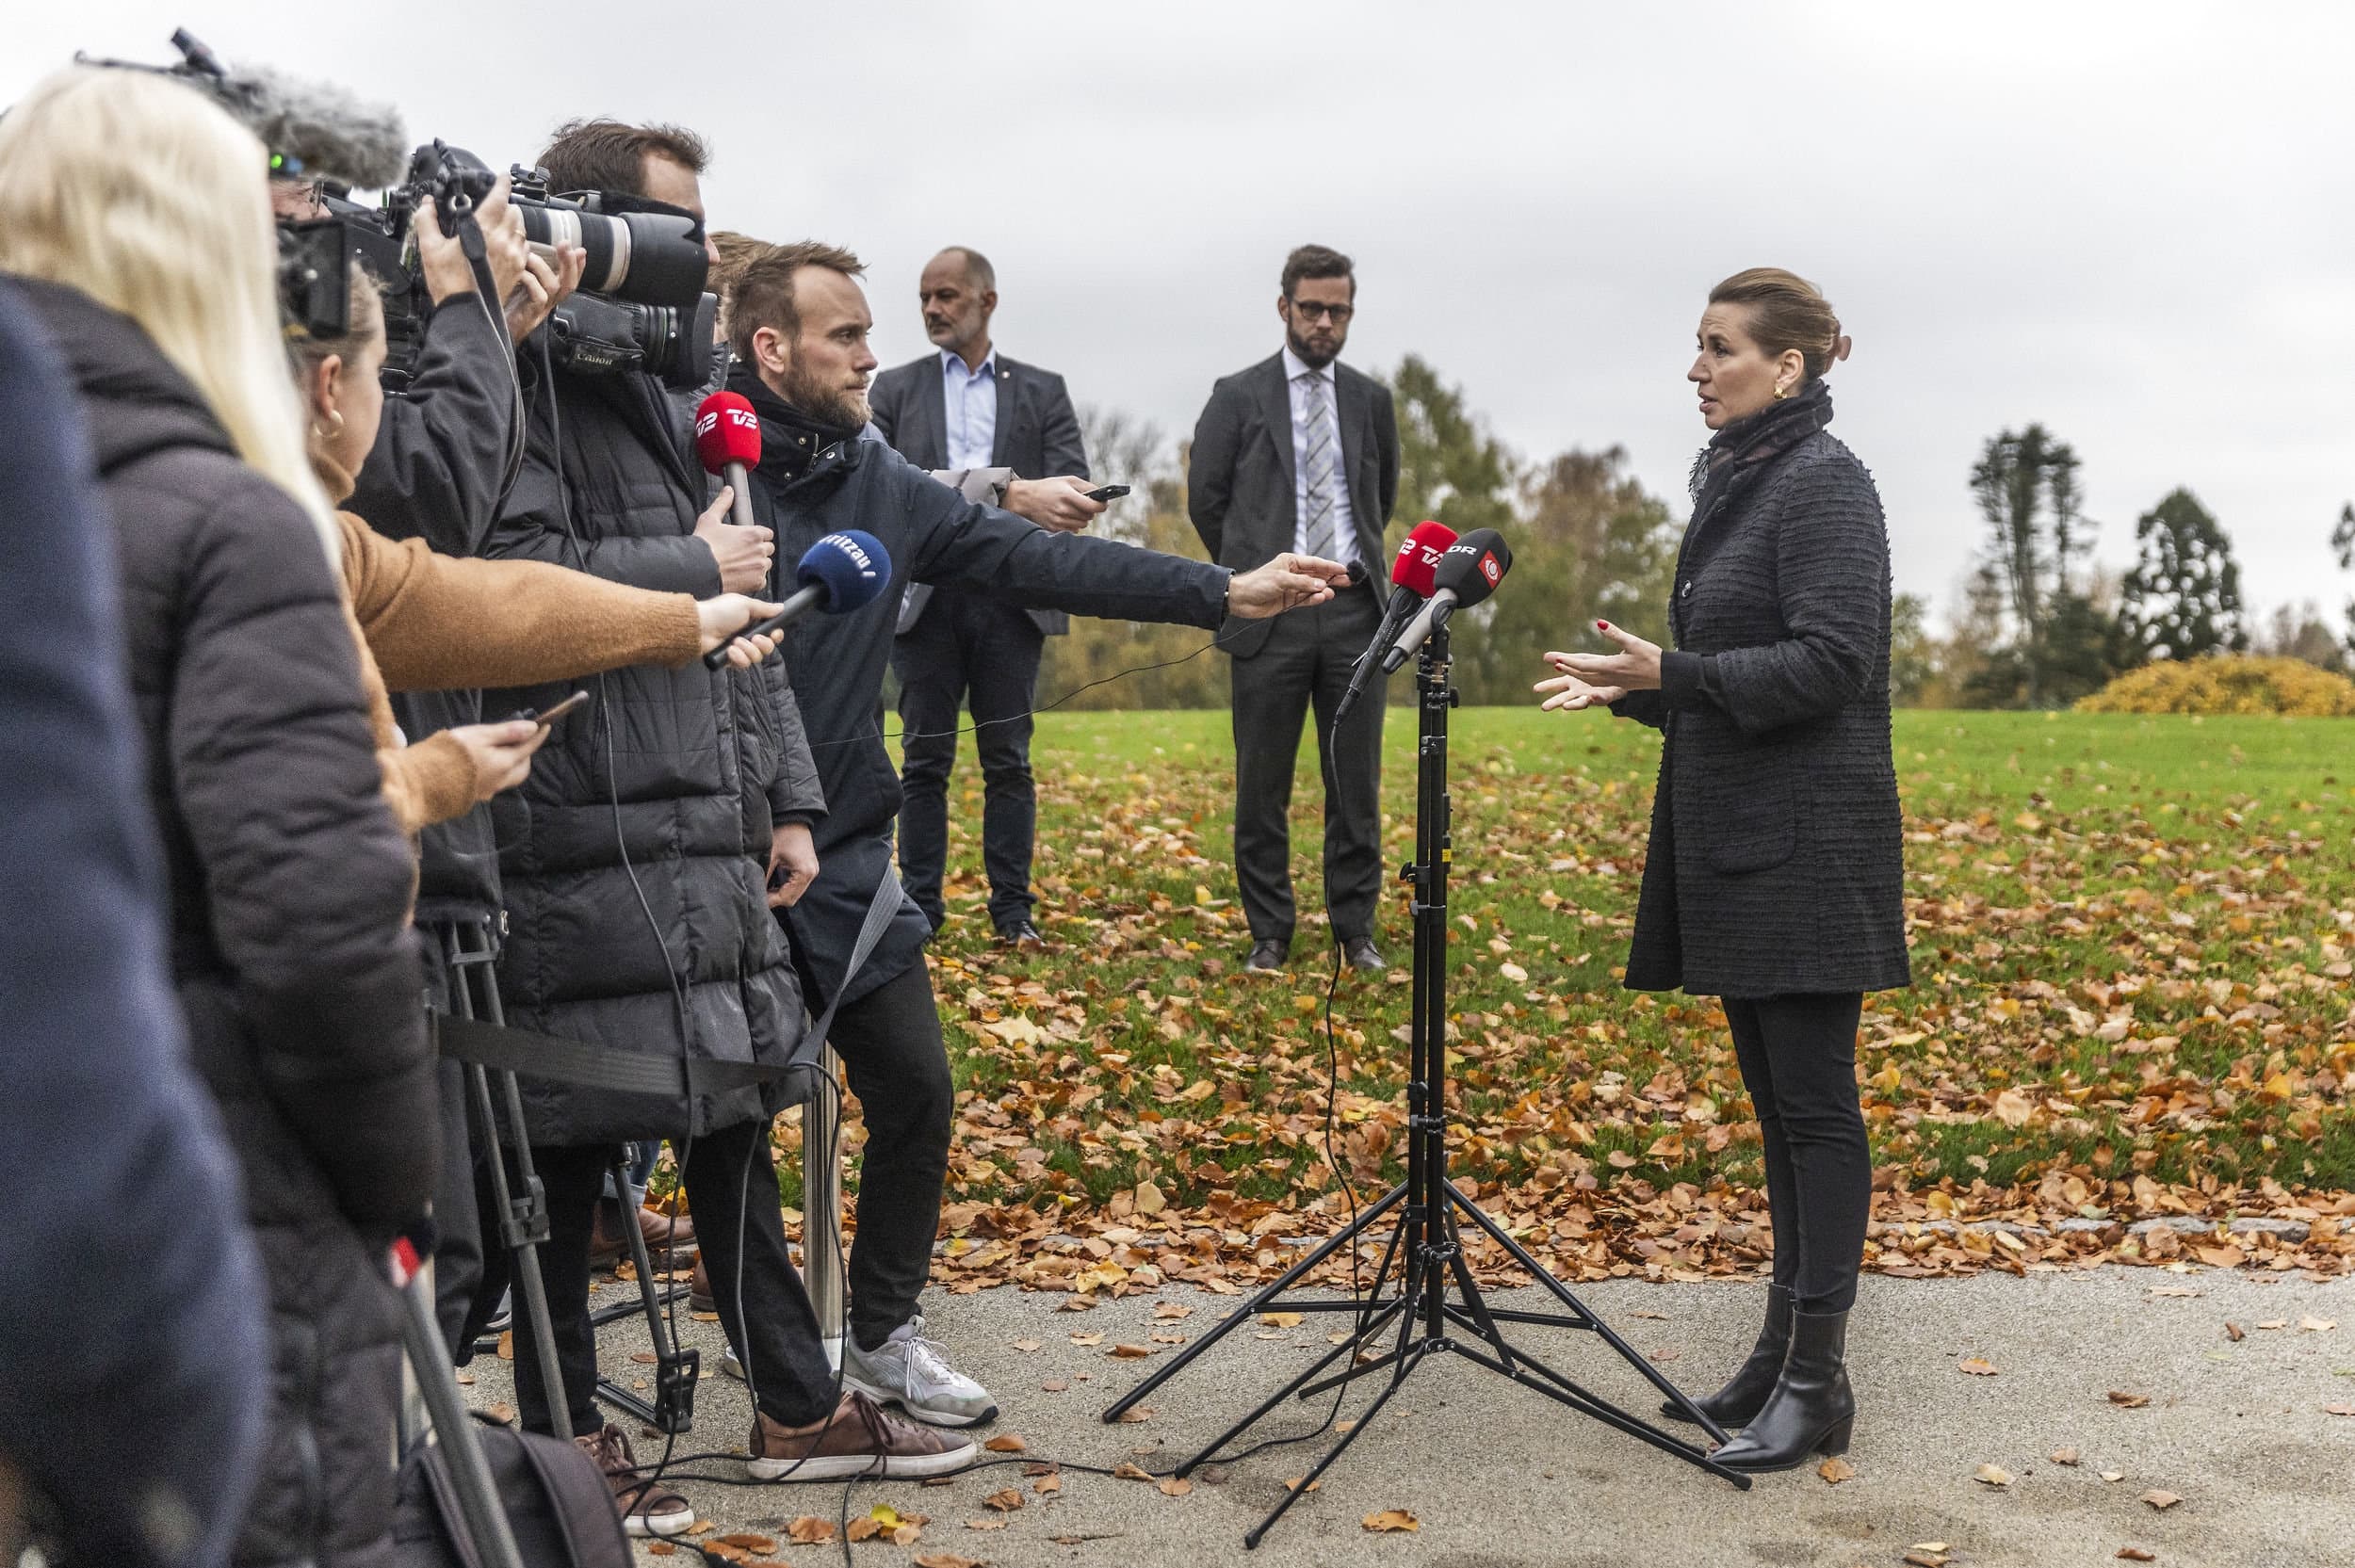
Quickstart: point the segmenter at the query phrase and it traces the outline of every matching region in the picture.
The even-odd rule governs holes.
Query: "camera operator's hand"
[[[1259,568],[1232,574],[1228,583],[1226,610],[1240,619],[1265,619],[1291,609],[1327,602],[1349,581],[1346,568],[1316,557],[1285,552]]]
[[[587,265],[587,251],[579,246],[560,246],[555,267],[536,253],[528,253],[518,291],[508,299],[506,313],[511,341],[521,344],[578,287]]]
[[[500,300],[508,299],[526,272],[530,254],[521,214],[509,203],[510,177],[502,174],[474,214],[484,237],[485,254],[495,292]],[[435,203],[430,198],[420,203],[412,225],[417,243],[420,268],[430,299],[437,305],[452,296],[474,291],[478,283],[463,249],[463,234],[444,234]]]
[[[706,654],[726,643],[728,662],[737,669],[749,669],[768,657],[783,643],[782,632],[739,637],[746,626],[779,613],[783,606],[738,593],[724,593],[697,603],[700,630],[700,652]]]
[[[528,775],[532,757],[548,737],[549,729],[528,719],[512,719],[504,721],[456,727],[445,732],[466,752],[475,768],[477,801],[487,801],[499,792],[521,784]]]
[[[769,866],[768,906],[771,908],[789,907],[796,903],[818,874],[819,864],[810,829],[804,823],[788,823],[774,827]]]
[[[1091,499],[1087,493],[1094,486],[1087,480],[1066,476],[1034,480],[1012,479],[1007,488],[1006,509],[1051,530],[1069,532],[1083,531],[1093,520],[1106,509],[1105,503]]]
[[[733,487],[723,486],[716,499],[700,518],[693,532],[710,549],[721,576],[722,589],[726,592],[744,593],[757,591],[767,580],[774,550],[772,530],[762,526],[739,526],[727,522],[733,497]]]

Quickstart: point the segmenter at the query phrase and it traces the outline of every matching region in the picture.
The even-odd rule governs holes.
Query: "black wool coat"
[[[497,973],[508,1020],[518,1026],[642,1055],[781,1065],[790,1060],[804,1024],[802,999],[784,935],[766,905],[767,862],[775,824],[812,821],[825,812],[791,690],[774,660],[745,672],[690,661],[679,667],[637,666],[576,682],[485,693],[485,712],[495,718],[525,705],[544,709],[577,687],[593,699],[553,730],[524,784],[493,800],[509,932]],[[573,376],[561,370],[533,398],[527,463],[485,555],[549,561],[644,589],[711,595],[722,588],[712,551],[693,532],[706,491],[679,412],[655,380],[642,375]],[[528,1128],[535,1143],[577,1145],[698,1134],[769,1116],[788,1101],[783,1083],[680,1099],[587,1088],[524,1076]]]
[[[389,1236],[425,1212],[437,1172],[435,1089],[409,913],[413,856],[387,806],[341,589],[314,525],[284,493],[240,461],[212,410],[135,322],[66,287],[22,284],[75,376],[110,519],[122,588],[121,643],[146,746],[146,780],[169,872],[171,970],[193,1056],[236,1155],[268,1285],[273,1367],[262,1466],[234,1562],[375,1568],[388,1560],[394,1482],[391,1454],[399,1383],[398,1305],[384,1267]]]
[[[1901,815],[1893,769],[1889,687],[1891,578],[1886,527],[1870,473],[1840,441],[1819,428],[1773,460],[1764,473],[1687,530],[1673,592],[1670,620],[1677,651],[1664,655],[1662,689],[1630,694],[1614,711],[1664,730],[1664,748],[1626,987],[1748,998],[1894,988],[1910,983],[1904,912]]]

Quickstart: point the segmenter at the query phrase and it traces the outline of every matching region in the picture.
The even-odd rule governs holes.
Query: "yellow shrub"
[[[2074,708],[2087,712],[2217,715],[2256,714],[2310,717],[2355,716],[2355,681],[2298,659],[2221,655],[2197,659],[2153,663],[2120,676],[2099,692],[2080,700]]]

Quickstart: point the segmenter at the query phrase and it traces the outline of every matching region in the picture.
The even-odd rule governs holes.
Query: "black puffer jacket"
[[[511,1024],[634,1053],[784,1064],[802,1034],[803,1004],[783,932],[766,906],[766,865],[774,824],[820,817],[825,804],[781,662],[772,659],[750,671],[638,666],[577,683],[484,694],[489,712],[551,704],[578,683],[593,700],[555,730],[524,785],[493,802],[510,931],[498,976]],[[722,588],[710,549],[692,534],[705,488],[675,412],[657,381],[638,374],[578,378],[558,371],[554,393],[534,397],[529,458],[486,555],[544,559],[641,588],[708,596]],[[580,1089],[524,1078],[531,1139],[559,1147],[709,1131],[773,1111],[783,1101],[778,1089],[700,1096],[692,1107],[657,1097]],[[560,487],[551,412],[560,413]],[[683,1021],[673,975],[685,990]]]
[[[1838,439],[1818,428],[1687,530],[1670,611],[1677,650],[1663,656],[1663,690],[1632,694],[1614,709],[1666,732],[1626,986],[1741,997],[1880,990],[1908,984],[1900,814],[1892,760],[1890,691],[1890,558],[1881,507],[1869,473]]]
[[[383,1560],[393,1492],[390,1452],[398,1383],[398,1311],[382,1263],[389,1232],[420,1215],[431,1192],[436,1159],[434,1094],[409,914],[412,856],[387,808],[338,583],[311,523],[286,495],[241,463],[210,409],[134,322],[67,288],[26,283],[25,290],[73,371],[117,538],[129,675],[147,744],[148,785],[170,870],[173,972],[197,1068],[219,1104],[269,1281],[275,1369],[268,1446],[236,1561],[356,1568]]]
[[[515,422],[512,360],[505,339],[472,294],[455,296],[428,319],[414,377],[403,393],[386,398],[382,428],[345,507],[388,538],[422,538],[436,553],[463,558],[479,554],[496,518],[497,494]],[[458,818],[430,826],[419,835],[418,923],[490,918],[501,903],[495,838],[488,807],[478,805]],[[479,691],[392,692],[393,713],[412,744],[440,730],[480,722],[484,717]]]

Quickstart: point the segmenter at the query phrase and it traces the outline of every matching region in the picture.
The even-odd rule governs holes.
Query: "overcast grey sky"
[[[1348,359],[1373,369],[1422,353],[1524,457],[1617,444],[1681,516],[1683,474],[1704,433],[1682,377],[1707,286],[1744,266],[1786,265],[1824,286],[1857,345],[1834,378],[1840,432],[1876,473],[1890,519],[1898,584],[1949,609],[1983,534],[1966,479],[1984,437],[2038,419],[2076,445],[2103,561],[2131,560],[2134,519],[2176,484],[2191,486],[2232,532],[2253,607],[2314,597],[2331,619],[2355,587],[2329,555],[2330,524],[2355,488],[2347,377],[2355,361],[2354,8],[2343,5],[1707,3],[1666,5],[945,3],[696,6],[614,3],[285,6],[245,0],[95,0],[12,16],[0,59],[0,103],[74,50],[161,60],[173,25],[188,25],[220,53],[398,103],[414,137],[446,137],[498,166],[533,156],[557,121],[593,112],[690,123],[716,145],[706,194],[715,223],[775,239],[815,236],[853,245],[868,261],[886,365],[926,350],[913,298],[921,263],[943,243],[972,244],[998,264],[1004,351],[1064,373],[1080,401],[1123,407],[1177,437],[1189,429],[1213,378],[1274,351],[1275,273],[1289,246],[1313,238],[1354,254],[1362,288]]]

